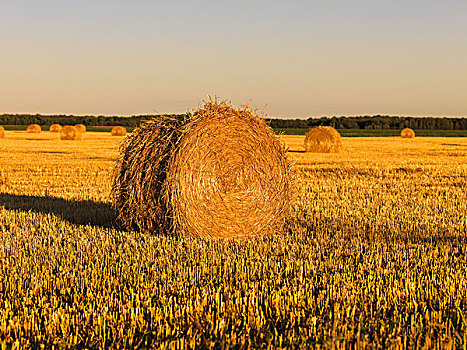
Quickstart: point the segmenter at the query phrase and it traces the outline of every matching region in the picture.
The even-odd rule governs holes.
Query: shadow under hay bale
[[[332,127],[328,126],[319,126],[313,128],[306,134],[304,144],[306,152],[327,153],[336,153],[341,151],[342,147],[341,136],[337,130]]]
[[[62,130],[62,126],[59,124],[54,124],[50,125],[49,131],[51,132],[58,133]]]
[[[206,238],[243,238],[270,234],[282,230],[289,205],[291,170],[286,154],[286,150],[274,133],[254,111],[248,108],[236,109],[230,103],[209,101],[185,119],[160,117],[142,125],[129,135],[122,146],[115,170],[115,177],[113,186],[114,202],[119,212],[119,218],[127,228],[137,228],[149,232]]]
[[[127,131],[125,127],[121,126],[114,126],[111,131],[111,135],[114,136],[125,136],[127,135]]]
[[[75,140],[77,141],[82,140],[82,134],[75,126],[65,125],[60,132],[60,139],[63,140]]]
[[[414,138],[415,136],[415,131],[409,128],[403,128],[401,132],[401,138]]]
[[[60,198],[48,196],[36,196],[16,195],[4,193],[0,193],[0,205],[8,210],[16,210],[33,211],[38,213],[53,214],[71,223],[79,225],[88,225],[99,226],[109,228],[114,227],[119,228],[114,225],[116,214],[110,203],[102,203],[91,201],[71,201]]]
[[[41,133],[41,129],[40,125],[36,124],[32,124],[27,127],[27,132],[30,133]]]

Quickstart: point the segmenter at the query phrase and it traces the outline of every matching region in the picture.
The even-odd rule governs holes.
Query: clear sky
[[[53,0],[1,0],[0,5],[0,113],[44,113],[124,115],[163,113],[180,113],[195,107],[209,95],[232,99],[235,105],[253,99],[252,105],[258,107],[266,106],[266,112],[273,117],[295,117],[374,114],[467,116],[467,0],[324,0],[281,1],[237,0],[233,1]]]

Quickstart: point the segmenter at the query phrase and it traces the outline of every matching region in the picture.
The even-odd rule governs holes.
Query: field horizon
[[[342,137],[399,137],[401,130],[397,129],[337,129]],[[416,137],[467,137],[467,130],[429,130],[415,129]],[[311,128],[273,128],[274,132],[278,134],[291,135],[289,136],[305,135]],[[110,133],[113,126],[86,126],[86,132],[95,132]],[[27,125],[2,125],[6,131],[14,132],[15,131],[24,131],[27,129]],[[48,132],[50,125],[42,125],[43,132]],[[125,127],[128,132],[132,132],[136,127]]]

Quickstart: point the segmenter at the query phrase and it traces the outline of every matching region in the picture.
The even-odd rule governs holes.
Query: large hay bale
[[[67,125],[65,126],[64,126],[60,132],[60,139],[63,140],[78,140],[76,141],[82,140],[82,134],[75,126]]]
[[[50,125],[49,131],[51,132],[58,133],[62,130],[62,126],[59,124],[54,124]]]
[[[332,127],[328,126],[318,126],[313,128],[306,134],[304,144],[306,152],[327,153],[335,153],[340,151],[342,147],[341,137],[338,131]]]
[[[111,131],[111,135],[114,136],[125,136],[127,133],[127,131],[125,127],[121,126],[114,126]]]
[[[282,230],[288,208],[290,191],[291,171],[286,155],[286,150],[274,133],[255,112],[247,107],[236,109],[230,103],[209,101],[185,120],[160,117],[142,125],[126,138],[117,161],[113,190],[115,204],[119,212],[119,217],[126,228],[135,227],[145,231],[186,236],[221,238],[234,238],[251,237],[273,233]]]
[[[36,124],[32,124],[27,127],[27,132],[30,133],[39,133],[41,132],[41,128],[40,125]]]
[[[79,132],[81,132],[83,135],[86,131],[86,126],[83,124],[76,124],[75,126]]]
[[[414,138],[415,136],[415,131],[409,128],[403,128],[401,132],[401,138]]]
[[[1,125],[0,127],[0,138],[4,138],[5,136],[5,130]]]

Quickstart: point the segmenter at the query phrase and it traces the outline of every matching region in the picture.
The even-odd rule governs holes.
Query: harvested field
[[[110,204],[112,172],[120,140],[109,133],[88,133],[82,142],[64,142],[46,132],[33,136],[23,131],[9,131],[7,138],[0,140],[0,317],[0,343],[7,347],[38,347],[137,348],[231,347],[240,348],[295,347],[422,348],[464,348],[467,343],[467,138],[417,138],[408,142],[400,137],[370,138],[342,138],[342,151],[338,153],[304,153],[304,136],[282,136],[299,171],[293,185],[294,196],[286,233],[242,241],[175,238],[123,230],[115,226],[115,213]]]

